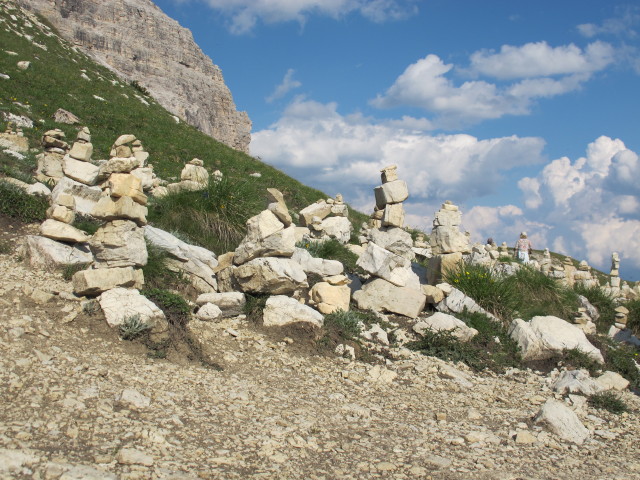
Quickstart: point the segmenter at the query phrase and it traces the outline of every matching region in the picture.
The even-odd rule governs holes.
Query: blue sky
[[[622,277],[640,281],[640,7],[634,2],[591,0],[536,1],[410,0],[154,0],[164,12],[192,31],[197,44],[221,69],[239,110],[246,110],[253,122],[251,153],[303,181],[332,195],[342,193],[348,202],[367,213],[373,207],[373,187],[379,183],[379,169],[394,162],[401,178],[408,181],[412,198],[406,203],[408,224],[430,230],[433,214],[446,199],[462,207],[464,226],[478,242],[490,236],[513,245],[519,232],[526,229],[536,247],[566,253],[608,272],[611,252],[620,252]]]

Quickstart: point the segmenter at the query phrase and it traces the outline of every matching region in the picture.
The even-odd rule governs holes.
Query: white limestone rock
[[[382,227],[398,227],[402,228],[404,224],[405,213],[402,203],[396,204],[390,204],[385,207],[382,219]]]
[[[310,289],[310,301],[321,313],[326,314],[334,313],[339,310],[348,311],[351,295],[351,291],[348,285],[333,285],[327,282],[318,282]]]
[[[301,266],[305,273],[313,273],[324,277],[343,274],[344,268],[342,263],[336,260],[332,260],[313,257],[309,252],[309,251],[303,248],[296,247],[292,256],[291,259]]]
[[[89,186],[73,180],[64,176],[56,185],[52,191],[51,200],[53,204],[64,204],[58,199],[62,195],[71,195],[74,199],[74,203],[76,212],[82,214],[91,214],[97,203],[102,197],[102,189],[97,186]]]
[[[223,317],[232,317],[242,314],[246,303],[246,298],[244,293],[240,292],[222,292],[220,293],[215,292],[211,293],[205,293],[198,296],[195,304],[202,305],[209,303],[216,305],[221,311]]]
[[[91,143],[79,142],[75,142],[67,155],[77,160],[85,162],[89,162],[93,153],[93,146]]]
[[[409,196],[408,188],[406,182],[402,180],[395,180],[376,187],[374,190],[376,204],[379,208],[383,208],[389,204],[397,204],[402,202],[408,198]]]
[[[119,267],[134,266],[141,267],[147,264],[148,254],[146,244],[144,237],[144,230],[136,225],[136,223],[129,220],[114,220],[105,224],[98,229],[92,237],[89,243],[96,260],[96,264],[100,266],[111,267]]]
[[[63,171],[66,176],[83,184],[91,186],[96,185],[100,172],[100,167],[91,163],[85,161],[77,160],[68,155],[63,158]]]
[[[497,317],[492,314],[481,307],[470,297],[469,297],[459,290],[455,288],[451,287],[451,291],[446,296],[443,300],[436,305],[436,309],[440,312],[449,313],[461,313],[466,310],[471,313],[480,313],[485,315],[494,320],[498,321]]]
[[[286,228],[261,239],[254,239],[250,238],[249,233],[235,251],[234,262],[238,265],[245,263],[250,260],[260,257],[291,257],[295,250],[295,226],[290,226]]]
[[[279,326],[283,326],[301,322],[308,324],[314,327],[321,328],[324,323],[324,319],[323,315],[312,308],[306,305],[300,303],[296,300],[287,296],[281,295],[277,295],[269,298],[266,303],[263,313],[263,323],[265,327]]]
[[[412,318],[416,318],[424,308],[426,301],[426,297],[420,289],[405,287],[399,287],[381,278],[374,278],[366,282],[361,289],[354,292],[352,296],[360,309],[367,309],[380,312],[383,311],[400,314]]]
[[[91,264],[94,260],[87,244],[81,243],[70,245],[58,242],[48,238],[40,236],[28,235],[25,242],[26,254],[29,259],[29,264],[34,268],[57,269],[67,267]]]
[[[109,179],[106,183],[112,197],[130,197],[137,203],[141,205],[147,205],[147,198],[143,191],[141,180],[135,175],[124,173],[115,173],[110,175]]]
[[[412,248],[413,246],[413,241],[410,234],[401,228],[391,227],[392,228],[372,229],[370,233],[370,241],[383,248],[397,255],[402,256],[411,261],[414,257]]]
[[[580,445],[589,437],[589,432],[579,419],[576,413],[562,403],[552,399],[548,399],[535,418],[534,423],[541,424],[547,427],[553,433],[562,439]]]
[[[234,276],[241,289],[245,292],[268,293],[276,295],[283,294],[290,294],[300,289],[308,287],[307,278],[301,266],[293,260],[286,258],[268,257],[266,258],[257,258],[237,267],[234,271]]]
[[[430,330],[435,332],[444,331],[448,331],[462,342],[468,342],[479,333],[477,330],[468,326],[462,321],[451,315],[440,312],[436,312],[431,316],[416,323],[413,327],[414,332],[424,336],[424,332]]]
[[[144,283],[144,278],[141,270],[135,270],[131,267],[122,267],[118,268],[104,268],[83,270],[75,273],[72,278],[74,293],[79,296],[95,296],[117,287],[130,287],[141,288]]]
[[[202,247],[191,245],[179,239],[173,235],[161,229],[146,225],[144,228],[144,237],[150,244],[159,249],[166,252],[172,257],[167,260],[168,267],[176,271],[181,271],[191,276],[192,283],[194,283],[194,277],[200,280],[211,287],[214,291],[217,290],[216,274],[214,270],[218,267],[218,261],[214,253]],[[194,285],[201,291],[211,291],[203,285]]]
[[[202,321],[213,321],[221,319],[223,316],[222,310],[216,305],[212,303],[206,303],[198,309],[196,314],[196,318]]]
[[[300,220],[301,226],[307,226],[311,224],[313,217],[317,217],[321,219],[321,220],[327,217],[331,212],[331,205],[324,200],[319,201],[306,207],[299,212],[300,216]]]
[[[594,380],[601,386],[603,390],[611,390],[622,391],[628,388],[630,382],[618,373],[610,371],[606,371]]]
[[[573,393],[578,393],[587,396],[603,391],[604,389],[597,381],[591,378],[588,371],[584,370],[572,370],[562,372],[554,384],[553,388],[555,392],[562,394]]]
[[[320,224],[320,228],[327,237],[334,238],[342,244],[347,244],[351,237],[351,233],[353,228],[351,222],[345,217],[330,217],[323,220]]]
[[[40,234],[45,237],[55,240],[73,243],[83,243],[88,241],[91,237],[86,233],[66,223],[49,218],[43,222],[40,227]]]
[[[523,360],[540,360],[550,358],[557,354],[561,354],[563,350],[578,349],[600,363],[604,362],[601,352],[589,342],[583,331],[576,326],[554,316],[535,316],[528,323],[521,319],[514,319],[509,328],[509,334],[518,344],[522,352]]]
[[[165,316],[161,309],[154,304],[153,302],[142,295],[136,289],[114,288],[103,293],[98,297],[98,301],[105,315],[106,321],[110,327],[119,327],[126,319],[134,316],[138,316],[140,320],[150,326],[154,332],[160,333],[168,328]]]
[[[370,242],[365,251],[359,258],[356,264],[368,273],[391,283],[396,286],[401,287],[406,285],[410,275],[411,262],[405,258],[395,254],[379,246],[374,243]]]
[[[132,197],[127,196],[121,197],[114,201],[111,197],[106,196],[101,198],[94,207],[91,213],[93,217],[108,221],[112,220],[125,219],[131,220],[140,226],[147,224],[146,216],[148,211],[146,207],[135,202]]]

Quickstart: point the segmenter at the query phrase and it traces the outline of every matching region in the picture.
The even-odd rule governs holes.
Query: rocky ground
[[[296,342],[280,341],[241,317],[210,324],[208,337],[222,372],[175,354],[166,359],[150,358],[144,345],[123,341],[107,326],[101,313],[84,307],[71,294],[71,285],[59,274],[31,270],[12,252],[0,255],[0,478],[83,479],[224,479],[247,478],[302,479],[567,479],[640,479],[640,460],[637,453],[640,428],[640,399],[627,391],[622,396],[632,411],[618,416],[588,407],[576,397],[571,403],[592,435],[580,446],[565,442],[531,421],[543,402],[554,397],[548,375],[516,370],[506,375],[474,374],[464,367],[406,352],[386,367],[305,353]],[[3,245],[13,245],[25,229],[4,219],[0,229]]]

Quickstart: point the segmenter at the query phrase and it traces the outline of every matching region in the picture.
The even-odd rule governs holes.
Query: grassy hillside
[[[127,84],[55,35],[54,29],[39,19],[45,25],[44,29],[24,17],[19,10],[9,10],[12,4],[0,4],[0,72],[10,79],[0,79],[0,111],[28,117],[34,121],[34,128],[23,129],[32,147],[38,147],[42,133],[55,127],[64,130],[70,143],[74,140],[79,126],[87,126],[91,131],[94,148],[94,159],[108,158],[111,145],[120,134],[130,133],[139,138],[150,155],[149,162],[153,164],[156,175],[169,180],[178,178],[185,163],[193,158],[199,158],[210,171],[221,169],[228,182],[226,193],[236,190],[243,195],[241,207],[233,210],[245,218],[235,219],[239,224],[265,207],[264,194],[267,187],[275,187],[282,191],[290,209],[296,211],[328,195],[304,185],[280,171],[250,156],[230,148],[181,121],[177,123],[174,117],[146,94],[143,86]],[[26,179],[35,167],[34,153],[21,160],[0,151],[0,173]],[[69,111],[81,119],[81,125],[65,125],[54,122],[52,116],[59,107]],[[23,71],[16,64],[21,61],[30,61],[30,67]],[[233,204],[234,198],[219,198],[220,203]],[[161,224],[163,217],[156,211],[155,220]],[[259,173],[261,177],[251,177],[251,173]],[[363,215],[354,213],[361,220]]]

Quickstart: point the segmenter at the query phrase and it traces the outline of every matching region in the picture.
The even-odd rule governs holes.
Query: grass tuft
[[[132,340],[138,337],[151,328],[149,325],[142,321],[139,314],[135,314],[124,319],[123,323],[119,326],[119,330],[120,336],[123,340]]]
[[[46,211],[49,206],[49,202],[45,197],[29,195],[18,187],[0,179],[0,213],[10,217],[17,218],[26,223],[42,221],[46,218]]]
[[[329,239],[331,240],[317,242],[313,241],[307,242],[298,242],[297,247],[306,249],[313,257],[340,261],[343,265],[347,273],[355,273],[362,270],[355,265],[359,257],[336,239]]]

